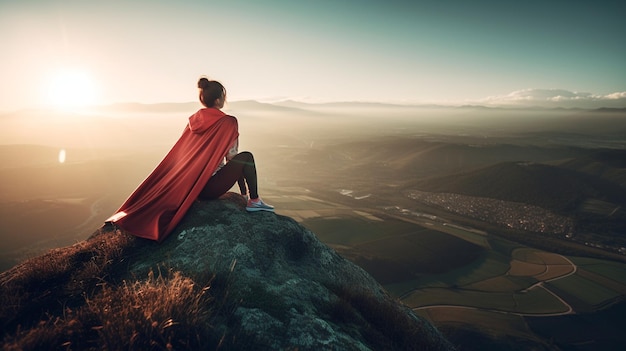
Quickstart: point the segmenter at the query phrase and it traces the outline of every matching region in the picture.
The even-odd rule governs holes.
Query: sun
[[[47,96],[49,105],[60,107],[80,107],[94,104],[96,101],[96,89],[94,80],[87,70],[76,68],[64,68],[56,71],[50,75],[47,82],[48,86]]]

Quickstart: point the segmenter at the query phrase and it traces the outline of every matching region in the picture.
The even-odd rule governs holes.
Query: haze
[[[348,169],[360,164],[374,172],[388,167],[384,164],[416,163],[411,168],[424,168],[417,174],[399,172],[392,177],[415,179],[458,170],[445,168],[436,171],[430,161],[413,160],[406,155],[424,152],[425,143],[478,146],[517,145],[526,148],[570,148],[623,150],[626,145],[626,118],[623,110],[508,109],[477,107],[414,106],[362,103],[307,104],[290,100],[272,104],[253,101],[239,101],[227,104],[224,111],[238,117],[240,128],[240,149],[253,151],[259,164],[260,181],[267,197],[281,193],[283,185],[296,184],[301,187],[317,179],[315,173],[326,171],[330,165]],[[48,248],[70,244],[89,235],[112,213],[157,164],[180,136],[189,116],[202,106],[198,103],[164,104],[120,104],[72,111],[33,109],[0,115],[0,183],[3,222],[1,231],[5,264],[12,265],[21,257]],[[343,149],[362,149],[379,148],[391,153],[372,154],[361,160]],[[350,180],[353,174],[337,174],[326,183],[315,186],[332,189]],[[408,146],[395,146],[396,142],[407,138],[415,143]],[[532,157],[514,154],[500,160]],[[458,155],[446,155],[445,159],[463,157]],[[305,190],[295,190],[294,196]]]

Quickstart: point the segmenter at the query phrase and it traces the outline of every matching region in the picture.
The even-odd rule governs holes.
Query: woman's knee
[[[254,162],[254,158],[252,153],[248,151],[245,151],[241,152],[237,155],[234,157],[240,157],[241,159],[242,160],[246,162]]]

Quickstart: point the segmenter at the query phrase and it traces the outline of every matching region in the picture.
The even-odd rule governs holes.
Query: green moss
[[[260,283],[256,282],[249,285],[249,289],[241,295],[241,306],[251,308],[258,308],[280,321],[286,321],[289,310],[294,306],[289,306],[283,297],[265,289]]]

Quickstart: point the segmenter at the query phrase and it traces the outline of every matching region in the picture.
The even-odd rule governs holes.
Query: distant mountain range
[[[318,109],[374,109],[403,108],[407,109],[418,108],[461,109],[511,110],[568,110],[575,111],[588,110],[604,112],[626,112],[626,108],[592,108],[590,109],[534,106],[514,107],[491,106],[479,105],[454,105],[432,104],[409,104],[374,102],[362,102],[356,101],[334,102],[314,103],[291,100],[287,100],[272,102],[265,102],[254,100],[239,100],[235,101],[228,101],[226,108],[249,108],[256,109],[261,108],[265,109],[272,108],[293,108],[305,110]],[[179,103],[118,103],[109,105],[97,106],[96,109],[103,109],[126,110],[131,109],[139,111],[173,111],[198,108],[202,107],[199,102],[181,102]]]
[[[618,108],[606,107],[585,109],[581,108],[548,107],[538,106],[522,106],[514,107],[475,105],[413,104],[390,103],[380,102],[366,102],[354,101],[314,103],[291,100],[286,100],[270,102],[265,102],[254,100],[227,101],[226,109],[273,109],[284,110],[288,109],[311,110],[332,110],[341,109],[345,110],[364,109],[376,110],[385,109],[446,109],[469,110],[503,110],[519,111],[526,110],[583,111],[592,111],[612,113],[626,113],[626,108]],[[72,110],[75,111],[88,110],[100,112],[128,112],[147,113],[172,112],[196,110],[203,107],[199,102],[192,101],[186,102],[142,103],[134,102],[112,103],[112,104],[89,106]],[[20,111],[49,110],[48,108],[29,108],[18,111],[0,111],[0,116],[13,114]]]

